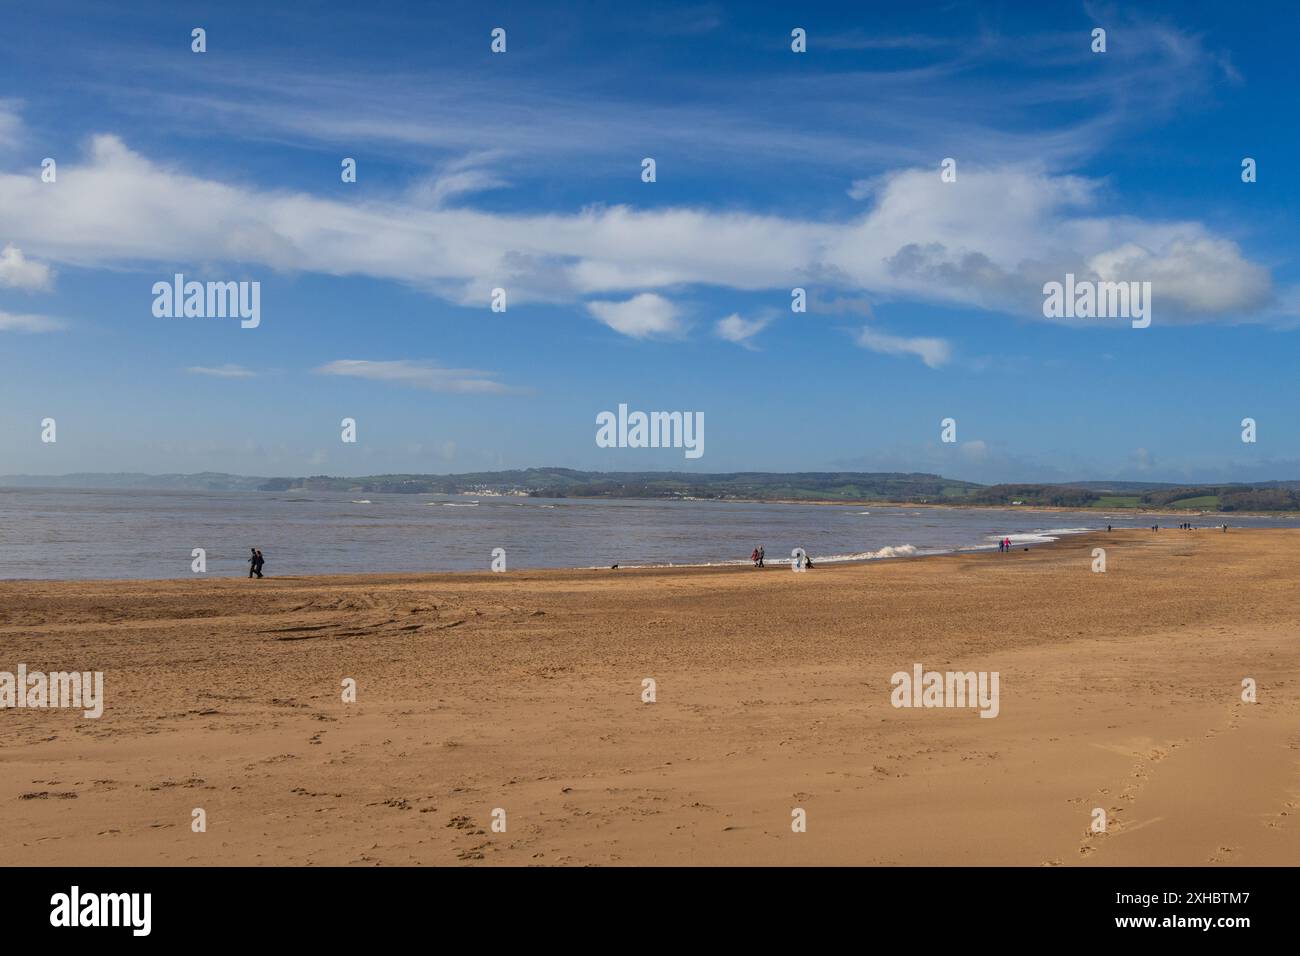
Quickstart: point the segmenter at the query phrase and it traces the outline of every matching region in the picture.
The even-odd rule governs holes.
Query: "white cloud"
[[[186,369],[188,373],[225,378],[254,378],[255,372],[241,366],[232,364],[226,364],[218,367],[211,367],[193,366]]]
[[[411,198],[415,201],[434,208],[441,208],[453,197],[506,187],[508,182],[485,166],[501,156],[499,151],[483,151],[473,153],[445,165],[439,173],[417,184],[410,192]]]
[[[60,320],[41,315],[25,314],[17,314],[0,311],[0,331],[37,332],[48,332],[57,331],[65,327]]]
[[[655,336],[674,337],[682,334],[683,328],[678,318],[677,309],[670,301],[654,293],[643,293],[623,302],[605,301],[588,302],[587,307],[591,314],[608,326],[624,335],[639,339]]]
[[[1237,245],[1196,222],[1169,222],[1098,214],[1099,181],[1021,167],[961,168],[956,183],[941,183],[937,169],[902,170],[875,180],[869,210],[850,221],[798,220],[765,215],[676,208],[639,211],[624,206],[590,207],[572,213],[516,214],[423,205],[404,199],[354,201],[229,185],[156,165],[111,136],[97,136],[85,164],[68,168],[54,189],[30,173],[0,175],[0,231],[45,260],[105,268],[148,261],[166,268],[221,261],[339,276],[356,275],[406,282],[458,303],[484,306],[493,287],[508,288],[512,305],[530,301],[574,302],[596,293],[633,295],[633,299],[587,303],[593,316],[631,337],[682,334],[675,307],[655,291],[693,285],[742,290],[788,289],[795,284],[984,308],[1042,320],[1042,284],[1073,272],[1080,278],[1100,272],[1152,282],[1157,321],[1237,321],[1271,315],[1273,295],[1267,269],[1248,261]],[[462,180],[431,189],[437,203],[474,185]]]
[[[1062,281],[1068,271],[1080,278],[1151,281],[1158,321],[1236,321],[1269,309],[1272,297],[1269,271],[1246,260],[1236,242],[1212,235],[1204,225],[1189,221],[1149,221],[1130,216],[1096,215],[1100,182],[1079,177],[1055,175],[1018,166],[983,170],[962,168],[956,183],[941,183],[935,170],[909,170],[888,175],[873,185],[873,207],[857,229],[846,233],[827,253],[827,259],[862,287],[898,295],[983,307],[1041,319],[1042,287],[1046,281]]]
[[[497,394],[515,391],[508,386],[493,380],[490,373],[477,370],[444,368],[430,363],[405,360],[378,361],[346,359],[331,362],[316,369],[316,373],[361,378],[448,393]]]
[[[772,318],[766,318],[751,320],[744,319],[736,312],[716,322],[715,332],[719,337],[731,342],[742,345],[748,348],[753,348],[749,340],[764,328],[771,323]]]
[[[1243,307],[1262,307],[1268,300],[1272,288],[1267,269],[1245,261],[1236,245],[1226,240],[1201,237],[1174,240],[1158,254],[1132,243],[1096,255],[1089,262],[1090,269],[1100,280],[1111,281],[1138,279],[1152,281],[1154,307],[1159,308],[1168,300],[1192,313],[1220,313]]]
[[[945,339],[922,337],[900,337],[876,331],[868,327],[864,327],[855,338],[860,346],[882,354],[895,355],[916,355],[930,368],[939,368],[951,359],[952,352],[950,344]]]
[[[12,244],[8,244],[0,252],[0,287],[12,287],[30,291],[47,289],[50,285],[51,271],[47,265],[27,259],[19,248]]]

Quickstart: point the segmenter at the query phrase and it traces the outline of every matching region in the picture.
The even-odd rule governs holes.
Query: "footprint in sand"
[[[1285,826],[1291,813],[1298,805],[1297,801],[1289,801],[1284,804],[1284,809],[1280,810],[1276,815],[1266,823],[1266,826],[1272,829],[1279,829]]]

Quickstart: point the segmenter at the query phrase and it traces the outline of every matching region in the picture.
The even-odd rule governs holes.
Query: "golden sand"
[[[820,567],[806,573],[745,568],[107,582],[0,582],[0,670],[103,670],[106,704],[98,721],[64,710],[0,710],[0,859],[10,864],[737,864],[1294,865],[1300,862],[1300,660],[1296,609],[1300,588],[1300,531],[1160,531],[1086,535],[1034,550]],[[982,720],[974,709],[892,708],[890,676],[920,663],[927,669],[999,672],[1000,715]],[[1107,549],[1107,573],[1092,573],[1092,548]],[[1258,683],[1257,703],[1242,702],[1243,678]],[[1091,833],[1094,807],[1106,811],[1107,832]],[[344,678],[357,681],[356,703],[341,700]],[[806,811],[807,832],[792,832],[793,810]],[[205,810],[207,832],[192,832],[194,809]],[[656,702],[642,703],[644,679],[655,680]],[[492,829],[495,809],[504,810],[505,833]]]

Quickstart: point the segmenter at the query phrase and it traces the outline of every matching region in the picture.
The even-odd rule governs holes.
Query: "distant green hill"
[[[588,472],[554,467],[522,470],[444,475],[397,474],[349,478],[319,476],[297,479],[273,479],[262,484],[262,490],[284,491],[289,489],[352,491],[379,493],[450,493],[471,492],[520,493],[550,497],[684,498],[771,500],[840,500],[959,501],[981,486],[925,473],[847,473],[843,472],[773,473],[756,472],[715,474],[672,472]]]
[[[1031,483],[984,485],[923,473],[821,472],[780,473],[594,472],[560,468],[529,469],[440,475],[396,474],[355,477],[323,476],[262,478],[217,473],[154,475],[125,473],[48,476],[0,476],[0,487],[27,487],[229,491],[320,491],[415,494],[508,494],[553,497],[746,500],[767,501],[874,501],[1119,510],[1138,508],[1213,511],[1300,511],[1300,481],[1274,481],[1249,484],[1193,485],[1126,481],[1053,484]]]
[[[1080,508],[1121,509],[1127,508],[1193,510],[1217,512],[1250,511],[1300,511],[1300,491],[1292,489],[1293,482],[1271,482],[1252,485],[1238,484],[1204,486],[1200,485],[1186,486],[1174,484],[1145,484],[1134,482],[1098,483],[1061,485],[996,485],[974,491],[965,499],[970,503],[1001,505],[1015,504]]]

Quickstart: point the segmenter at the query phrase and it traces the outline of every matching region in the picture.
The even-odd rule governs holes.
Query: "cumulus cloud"
[[[59,320],[47,316],[30,314],[17,314],[0,311],[0,331],[34,332],[33,333],[58,331],[65,325]]]
[[[1090,271],[1101,281],[1143,280],[1152,282],[1154,304],[1158,307],[1168,301],[1190,313],[1214,315],[1236,309],[1255,310],[1268,303],[1272,290],[1268,270],[1245,260],[1235,243],[1205,235],[1173,240],[1159,252],[1131,243],[1097,254],[1089,262]]]
[[[857,344],[872,351],[889,355],[913,355],[919,358],[930,368],[938,368],[947,363],[952,357],[951,345],[945,339],[924,337],[901,337],[877,331],[865,326],[856,336]]]
[[[316,373],[360,378],[412,387],[438,392],[478,394],[501,394],[513,391],[511,387],[492,379],[492,373],[470,369],[444,368],[431,363],[406,360],[381,361],[345,359],[331,362],[316,369]]]
[[[864,220],[860,242],[831,249],[829,258],[864,287],[1041,318],[1042,285],[1074,272],[1077,280],[1150,281],[1159,321],[1238,321],[1266,310],[1274,296],[1268,270],[1247,260],[1235,242],[1212,234],[1203,224],[1192,221],[1150,221],[1131,216],[1097,215],[1099,182],[1080,177],[1057,175],[1018,166],[985,170],[962,170],[956,183],[941,184],[930,170],[909,170],[885,176],[872,192],[875,204]]]
[[[676,306],[668,300],[654,293],[643,293],[625,301],[593,301],[586,304],[591,314],[606,325],[624,335],[639,339],[651,337],[675,337],[681,335],[683,331]]]
[[[222,378],[250,378],[255,376],[254,372],[241,366],[233,364],[227,364],[216,367],[190,366],[185,370],[189,373]]]
[[[50,286],[51,271],[47,265],[27,259],[19,248],[9,243],[0,252],[0,287],[12,287],[30,291],[46,289]]]

